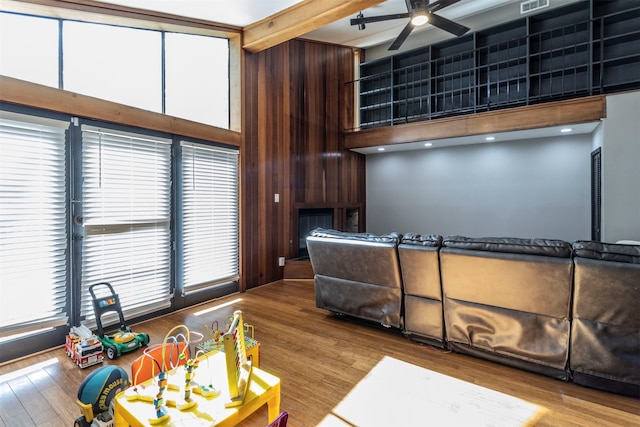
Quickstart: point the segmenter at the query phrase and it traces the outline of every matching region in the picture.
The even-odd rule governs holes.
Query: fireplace
[[[317,227],[328,228],[328,229],[333,228],[333,208],[320,208],[316,209],[300,209],[298,212],[298,258],[308,258],[308,253],[306,245],[306,239],[311,231]]]

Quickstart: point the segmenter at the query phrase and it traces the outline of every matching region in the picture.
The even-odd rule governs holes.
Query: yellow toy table
[[[178,410],[179,403],[184,394],[182,388],[185,380],[183,366],[168,372],[168,386],[164,394],[169,419],[159,423],[153,423],[156,414],[152,400],[156,393],[157,387],[154,383],[155,379],[149,380],[138,386],[137,393],[133,393],[133,387],[119,394],[115,399],[114,416],[115,427],[127,426],[138,427],[153,425],[162,426],[234,426],[256,411],[266,403],[268,407],[268,422],[275,420],[280,412],[280,379],[256,367],[252,368],[247,392],[241,405],[233,406],[228,405],[231,401],[228,384],[225,354],[213,352],[199,358],[199,365],[193,378],[194,384],[211,385],[220,392],[218,396],[208,398],[196,393],[191,393],[192,406],[188,409]]]

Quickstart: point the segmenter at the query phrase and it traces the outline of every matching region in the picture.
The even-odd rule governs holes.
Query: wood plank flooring
[[[411,342],[398,332],[332,315],[327,311],[316,308],[312,280],[283,280],[239,294],[235,294],[144,323],[132,326],[133,330],[150,333],[152,344],[161,342],[167,332],[176,325],[183,324],[196,331],[216,320],[222,322],[238,309],[242,310],[245,321],[254,325],[256,337],[261,342],[261,368],[281,378],[282,386],[281,409],[289,412],[289,427],[328,425],[335,408],[377,364],[383,357],[387,356],[529,402],[543,409],[529,425],[544,426],[640,426],[640,400],[598,391],[467,356],[448,352]],[[81,370],[74,365],[61,347],[0,366],[0,426],[70,426],[81,413],[75,401],[79,384],[92,368]],[[267,424],[266,407],[242,423],[243,427],[263,426]],[[121,365],[129,374],[131,361],[141,354],[139,350],[112,361],[105,359],[105,364]],[[425,402],[424,418],[415,420],[415,426],[429,425],[429,402]],[[403,410],[397,407],[388,407],[388,411]],[[380,390],[392,394],[395,390]]]

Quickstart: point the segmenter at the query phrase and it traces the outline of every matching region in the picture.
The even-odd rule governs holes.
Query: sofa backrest
[[[494,359],[503,358],[502,362],[560,378],[566,379],[567,372],[573,273],[572,250],[570,244],[561,240],[505,238],[470,238],[459,236],[444,237],[440,254],[446,336],[450,345],[459,350]]]
[[[410,233],[412,234],[404,234],[398,247],[404,291],[404,300],[405,332],[411,339],[444,348],[444,330],[441,283],[440,279],[439,252],[442,241],[442,237],[438,235],[422,235]]]
[[[401,235],[394,233],[380,236],[366,233],[345,233],[332,230],[318,229],[312,231],[307,239],[307,247],[314,272],[314,279],[316,302],[317,307],[398,328],[402,327],[402,304],[403,290],[397,248]]]
[[[403,235],[398,248],[405,294],[428,298],[440,301],[442,298],[438,252],[442,243],[442,236],[436,235],[423,235],[410,233]]]
[[[640,398],[640,246],[632,245],[609,244],[589,241],[575,241],[573,245],[575,262],[573,313],[570,366],[574,374],[574,381],[580,384],[611,390]]]
[[[450,298],[554,317],[568,319],[570,314],[573,266],[571,244],[560,240],[508,238],[470,238],[458,236],[448,236],[443,239],[443,247],[441,251],[441,267],[443,286],[446,295]]]
[[[314,273],[320,275],[400,289],[402,288],[397,249],[400,238],[399,233],[393,233],[382,235],[376,235],[368,233],[350,233],[324,229],[314,229],[307,239],[307,246]]]

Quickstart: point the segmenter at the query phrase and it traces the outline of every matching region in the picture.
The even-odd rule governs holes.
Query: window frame
[[[207,36],[227,39],[229,43],[229,56],[228,89],[229,131],[240,132],[242,128],[242,59],[243,55],[242,44],[242,28],[223,24],[207,23],[194,19],[157,13],[152,11],[145,11],[114,5],[108,9],[82,4],[68,4],[62,3],[53,7],[25,1],[21,2],[13,1],[3,4],[2,12],[15,13],[59,20],[71,20],[97,24],[103,24],[166,32],[172,32]]]

